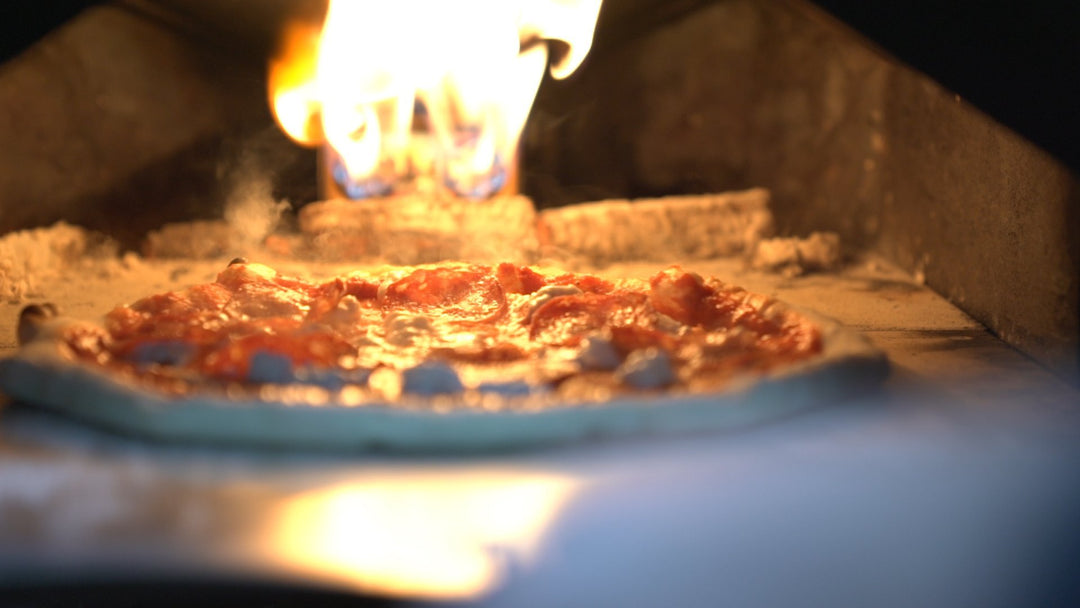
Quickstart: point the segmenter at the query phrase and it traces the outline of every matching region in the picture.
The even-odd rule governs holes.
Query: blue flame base
[[[505,186],[507,179],[507,172],[502,162],[497,157],[490,170],[483,174],[470,176],[466,179],[457,179],[448,173],[444,179],[444,184],[452,191],[461,197],[478,200],[491,197]]]
[[[361,200],[391,195],[396,191],[408,190],[408,179],[388,180],[378,175],[359,180],[350,176],[342,161],[336,157],[331,160],[330,173],[335,184],[349,200]],[[444,173],[440,180],[445,187],[459,197],[474,200],[482,200],[492,197],[504,187],[508,180],[508,171],[500,159],[496,158],[491,168],[486,173],[456,177],[448,171]]]
[[[347,198],[354,200],[359,200],[390,195],[394,189],[394,184],[375,176],[362,180],[354,180],[340,160],[335,159],[331,171],[334,181],[341,189]]]

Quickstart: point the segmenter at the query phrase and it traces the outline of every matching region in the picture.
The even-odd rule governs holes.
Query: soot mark
[[[983,329],[977,328],[973,329],[938,329],[912,330],[908,332],[932,341],[931,343],[923,346],[923,350],[941,352],[968,349],[978,346],[984,346],[997,339]]]
[[[874,293],[888,291],[906,293],[913,293],[921,291],[925,288],[920,285],[905,281],[890,280],[884,279],[865,279],[863,283],[862,291]]]

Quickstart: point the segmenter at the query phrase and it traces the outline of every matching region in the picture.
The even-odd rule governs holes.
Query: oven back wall
[[[0,214],[0,234],[17,229],[50,224],[60,219],[107,233],[127,247],[137,248],[146,232],[170,221],[219,218],[230,191],[255,170],[273,177],[278,197],[296,201],[315,198],[315,155],[294,145],[275,125],[266,100],[266,29],[270,28],[254,18],[224,23],[212,22],[203,15],[154,0],[125,0],[100,4],[82,12],[0,66]],[[269,12],[269,0],[262,7]]]
[[[580,73],[563,82],[549,82],[543,87],[526,133],[525,189],[543,206],[598,199],[703,192],[758,186],[770,187],[780,232],[794,235],[822,229],[838,231],[850,251],[871,247],[903,265],[1014,346],[1074,383],[1080,376],[1078,190],[1076,177],[1061,163],[918,72],[900,64],[809,3],[798,0],[733,0],[682,2],[683,13],[656,24],[632,15],[655,10],[650,0],[607,0],[593,50]]]

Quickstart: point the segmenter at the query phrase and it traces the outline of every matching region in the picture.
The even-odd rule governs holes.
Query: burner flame
[[[430,179],[462,197],[480,199],[494,195],[506,185],[516,163],[518,141],[546,67],[557,78],[564,78],[577,69],[590,47],[601,0],[394,0],[331,0],[322,25],[297,22],[287,26],[278,54],[270,61],[269,86],[271,106],[281,128],[300,145],[324,146],[334,184],[349,198],[379,197]],[[544,40],[562,42],[551,55]]]

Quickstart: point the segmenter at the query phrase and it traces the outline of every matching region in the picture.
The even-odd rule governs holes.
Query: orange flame
[[[278,52],[270,59],[268,81],[271,107],[278,124],[287,135],[299,144],[313,147],[324,141],[318,98],[315,88],[316,61],[318,53],[320,26],[300,21],[287,23],[282,34]]]
[[[463,196],[479,198],[492,194],[505,179],[505,169],[514,165],[518,141],[549,58],[547,46],[527,42],[553,38],[564,42],[551,70],[554,77],[565,77],[576,69],[590,47],[600,0],[341,0],[331,0],[321,27],[295,22],[286,28],[279,53],[270,62],[269,83],[270,102],[279,125],[294,141],[307,146],[326,144],[339,162],[334,178],[342,184],[356,186],[357,195],[375,193],[427,172]],[[414,123],[416,108],[426,114],[426,121]]]

